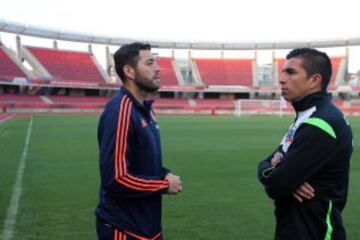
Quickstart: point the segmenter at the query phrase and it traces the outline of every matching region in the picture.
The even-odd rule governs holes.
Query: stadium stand
[[[60,82],[64,82],[69,85],[74,84],[82,83],[87,84],[102,84],[107,82],[105,75],[107,74],[100,72],[103,71],[97,65],[94,58],[90,53],[84,52],[77,52],[73,51],[52,49],[35,47],[26,46],[26,49],[30,51],[43,66],[51,75],[53,77],[53,81]]]
[[[47,108],[49,107],[47,103],[42,100],[39,96],[35,96],[20,94],[1,94],[0,97],[0,108],[4,109],[21,108],[30,108],[28,109],[37,108]],[[5,110],[2,111],[6,112]]]
[[[360,100],[358,99],[347,100],[335,99],[337,100],[333,100],[333,103],[339,108],[346,114],[353,114],[358,113],[356,114],[357,116],[360,112]]]
[[[279,58],[274,60],[273,65],[275,74],[274,78],[277,85],[278,83],[278,82],[282,73],[282,70],[286,59],[284,58]]]
[[[168,57],[157,57],[156,60],[161,70],[161,77],[160,81],[161,87],[165,88],[174,87],[181,85],[179,79],[180,75],[178,78],[176,71],[176,64],[174,64],[174,58]],[[111,77],[115,80],[114,82],[119,85],[121,84],[121,80],[119,79],[115,73],[115,64],[113,58],[113,54],[108,53],[107,58],[108,63],[108,67],[107,71],[110,76]],[[179,74],[181,75],[180,71]]]
[[[25,46],[19,44],[19,57],[12,51],[0,44],[0,109],[4,112],[13,113],[20,109],[19,113],[34,110],[37,112],[63,112],[83,109],[101,111],[109,99],[119,88],[121,84],[114,71],[112,55],[107,49],[107,65],[105,70],[101,68],[96,59],[90,52],[83,52],[45,48],[41,47]],[[263,112],[279,111],[275,99],[279,98],[277,82],[282,70],[285,59],[281,58],[273,60],[273,64],[261,71],[262,65],[256,66],[256,59],[194,58],[178,60],[173,57],[164,57],[158,56],[157,61],[161,69],[161,87],[153,107],[158,113],[171,114],[231,114],[236,113],[238,99],[241,99],[241,111],[258,113]],[[329,87],[335,97],[335,104],[347,113],[360,112],[360,103],[352,101],[343,101],[343,99],[352,99],[347,96],[343,97],[345,91],[353,91],[356,87],[347,86],[345,81],[347,70],[347,56],[340,57],[331,57],[334,72]],[[258,84],[262,73],[269,77],[269,84]],[[291,112],[291,107],[288,103],[285,112]],[[32,68],[24,68],[27,63]],[[27,61],[22,63],[20,59]]]
[[[345,57],[331,57],[331,61],[333,70],[332,77],[329,84],[329,90],[332,90],[336,88],[341,82],[341,75],[344,75],[344,73],[346,70],[344,67]]]
[[[157,58],[157,63],[159,64],[161,71],[161,85],[162,87],[169,86],[175,86],[179,85],[175,72],[172,62],[173,60],[173,58],[160,57]]]
[[[190,107],[188,100],[184,99],[168,98],[158,98],[156,99],[152,99],[154,100],[154,104],[153,105],[154,109],[186,109]]]
[[[97,106],[97,108],[99,108],[104,107],[107,102],[108,100],[109,102],[109,98],[105,97],[93,97],[73,96],[48,96],[49,100],[54,104],[59,105],[74,105],[78,106],[85,105],[83,106],[90,105]]]
[[[233,103],[235,103],[233,99],[196,99],[196,106],[202,107],[204,108],[228,110],[234,110],[235,104]]]
[[[110,78],[111,83],[119,86],[123,83],[122,82],[120,78],[117,74],[115,69],[114,54],[110,53],[108,48],[106,48],[106,63],[107,61],[106,71]]]
[[[23,24],[19,25],[0,21],[1,27],[0,33],[7,32],[16,36],[16,53],[0,41],[0,105],[12,110],[22,107],[31,109],[44,108],[50,112],[54,112],[58,110],[80,108],[101,110],[104,106],[106,101],[117,91],[122,84],[115,72],[114,67],[113,54],[109,48],[113,46],[119,46],[124,43],[124,39],[110,38],[106,36],[99,36],[45,29],[39,29]],[[152,42],[156,48],[172,49],[172,57],[157,56],[157,61],[161,69],[160,83],[161,87],[154,105],[155,109],[162,110],[171,109],[175,111],[165,113],[176,114],[184,110],[190,110],[189,115],[204,109],[208,112],[225,113],[236,110],[237,102],[242,104],[241,109],[250,111],[276,109],[276,102],[280,97],[278,82],[285,59],[281,58],[273,59],[272,63],[261,63],[261,53],[244,59],[238,58],[224,58],[224,51],[259,51],[273,49],[273,57],[279,49],[289,49],[309,44],[296,42],[258,43],[216,43],[168,42]],[[348,41],[344,40],[343,45],[345,53],[335,53],[343,56],[332,56],[333,74],[329,88],[336,105],[343,109],[360,113],[360,104],[353,99],[358,100],[360,95],[360,86],[358,82],[350,82],[351,79],[360,78],[358,73],[348,73],[348,67],[350,52]],[[38,36],[53,42],[54,48],[23,46],[22,36],[32,36],[33,31]],[[59,50],[57,42],[62,40],[82,43],[88,47],[88,52],[69,50]],[[92,44],[99,44],[104,45],[106,66],[103,68],[92,53]],[[202,58],[199,54],[196,58],[192,57],[192,50],[211,50],[220,51],[222,58]],[[311,44],[322,48],[338,46],[338,40]],[[175,58],[177,49],[182,50],[187,49],[188,53],[186,58]]]
[[[8,80],[11,81],[16,78],[28,78],[28,75],[23,68],[19,62],[15,60],[15,56],[14,58],[9,51],[4,46],[0,46],[0,80],[4,81]]]
[[[253,87],[253,65],[254,59],[204,59],[196,58],[198,59],[193,59],[199,71],[202,82],[206,85],[233,85],[249,87]]]
[[[8,114],[2,111],[4,110],[0,108],[0,124],[1,124],[10,119],[14,117],[16,115],[14,114]]]
[[[1,94],[0,97],[0,103],[45,103],[39,96],[35,96],[18,94]]]
[[[8,109],[15,108],[36,109],[34,108],[57,109],[72,109],[76,108],[83,109],[100,109],[104,108],[106,103],[110,99],[106,97],[94,97],[72,96],[35,96],[19,94],[0,94],[0,107]]]

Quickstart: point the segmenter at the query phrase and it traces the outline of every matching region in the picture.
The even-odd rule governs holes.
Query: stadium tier
[[[30,108],[49,108],[48,104],[44,101],[42,99],[40,96],[35,96],[19,94],[0,94],[0,109],[1,107],[5,113],[5,109]]]
[[[81,104],[95,104],[104,105],[108,100],[109,102],[109,98],[105,97],[91,97],[73,96],[48,96],[49,99],[52,103],[57,104],[70,104],[74,103]]]
[[[52,49],[35,47],[31,47],[27,46],[26,49],[30,51],[31,53],[48,72],[53,78],[52,82],[53,81],[60,82],[64,82],[71,85],[73,83],[85,83],[102,84],[107,82],[103,75],[100,71],[102,71],[94,60],[94,57],[90,53],[84,52],[79,52],[63,50]]]
[[[22,95],[20,94],[1,94],[0,97],[0,103],[46,103],[39,97],[41,96]]]
[[[18,64],[5,47],[1,46],[0,47],[0,80],[4,81],[16,79],[14,78],[27,78],[27,76]]]
[[[119,88],[121,84],[117,80],[111,53],[107,51],[106,71],[101,67],[95,57],[89,52],[84,52],[28,46],[19,45],[18,55],[1,44],[0,48],[0,109],[4,112],[14,113],[29,112],[71,112],[79,111],[98,112],[102,110],[109,99]],[[274,59],[272,64],[257,65],[257,59],[197,58],[179,59],[157,56],[157,62],[161,70],[161,89],[155,96],[154,110],[161,114],[235,114],[239,112],[243,114],[276,114],[279,110],[279,100],[280,94],[277,82],[281,74],[285,58]],[[343,101],[343,99],[350,99],[359,97],[360,88],[346,83],[348,56],[340,57],[331,57],[333,68],[333,74],[329,88],[337,106],[347,113],[354,114],[360,113],[360,104],[353,101]],[[292,112],[292,107],[288,104],[283,112],[288,113]]]
[[[70,108],[89,109],[100,109],[104,108],[109,98],[105,97],[94,97],[74,96],[48,96],[49,103],[51,103],[52,107],[55,108],[61,106],[61,108]]]
[[[159,98],[157,99],[153,99],[154,101],[154,106],[153,104],[154,109],[185,109],[190,107],[188,100],[184,99],[165,98]]]
[[[280,100],[241,99],[243,100],[225,99],[190,99],[168,98],[155,98],[153,106],[157,114],[191,114],[219,115],[267,114],[279,114],[281,112],[285,114],[293,114],[292,105],[288,102],[282,107]],[[36,96],[20,94],[0,94],[0,113],[19,113],[42,112],[88,112],[100,112],[105,106],[110,97],[66,96],[44,95],[40,96]],[[360,113],[360,100],[346,100],[336,99],[332,102],[346,114],[356,115]]]
[[[73,96],[35,96],[19,94],[0,94],[0,107],[4,109],[67,109],[72,109],[76,108],[81,109],[102,109],[105,105],[109,98],[105,97],[95,97]]]
[[[206,85],[237,85],[249,87],[253,87],[253,67],[254,59],[193,59],[198,69],[202,82]]]
[[[162,87],[167,86],[175,86],[179,85],[175,72],[173,65],[173,58],[158,57],[157,59],[157,63],[159,64],[161,71],[161,85]]]

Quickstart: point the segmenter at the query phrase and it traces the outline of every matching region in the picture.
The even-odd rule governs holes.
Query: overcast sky
[[[359,12],[356,0],[327,1],[323,0],[250,0],[244,1],[238,0],[204,1],[196,0],[106,0],[97,1],[85,0],[63,0],[59,1],[43,0],[6,0],[1,2],[0,17],[4,19],[42,26],[86,32],[104,33],[122,37],[131,37],[148,39],[218,41],[261,41],[284,40],[301,40],[331,38],[338,38],[360,36],[360,31],[357,25]]]
[[[89,0],[63,0],[59,1],[43,0],[3,0],[0,6],[0,18],[16,22],[59,29],[91,33],[112,35],[117,37],[134,38],[141,40],[199,41],[243,42],[282,41],[294,40],[299,41],[360,37],[360,30],[357,25],[359,21],[359,11],[356,0],[331,1],[319,0],[249,0],[245,1],[237,0],[206,1],[194,0],[103,0],[99,1]],[[352,51],[354,61],[350,64],[351,68],[358,69],[360,65],[360,47]],[[340,50],[340,55],[345,53]]]

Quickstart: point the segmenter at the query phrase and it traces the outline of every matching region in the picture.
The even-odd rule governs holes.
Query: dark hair
[[[286,57],[287,60],[291,58],[302,58],[302,65],[306,72],[308,77],[309,77],[315,74],[320,74],[322,77],[322,88],[324,91],[327,87],[330,81],[332,73],[332,69],[331,60],[325,52],[321,52],[315,49],[307,48],[298,48],[289,52]]]
[[[140,50],[151,50],[151,46],[152,45],[139,42],[134,42],[132,43],[123,45],[115,52],[114,56],[115,68],[116,72],[123,82],[127,81],[126,80],[125,74],[123,70],[124,65],[129,65],[135,68],[139,59],[139,54]]]

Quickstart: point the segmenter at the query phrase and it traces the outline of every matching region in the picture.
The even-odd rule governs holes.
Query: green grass
[[[162,136],[163,155],[165,165],[181,176],[183,183],[183,192],[176,196],[164,196],[163,226],[166,240],[209,239],[272,239],[274,228],[273,203],[266,196],[261,185],[256,178],[257,163],[265,157],[278,145],[292,118],[264,117],[202,117],[168,116],[159,118]],[[22,187],[22,193],[15,227],[14,239],[32,239],[36,240],[55,239],[96,239],[94,219],[94,209],[98,200],[99,175],[98,171],[97,124],[98,118],[89,116],[35,116]],[[4,222],[11,195],[17,169],[24,145],[29,119],[14,119],[0,125],[0,223]],[[360,168],[358,147],[360,135],[360,118],[350,118],[356,145],[351,167],[351,177],[349,197],[343,216],[349,239],[354,240],[360,239]]]

